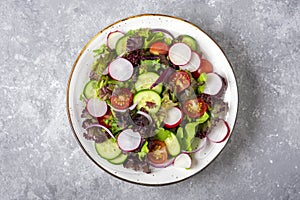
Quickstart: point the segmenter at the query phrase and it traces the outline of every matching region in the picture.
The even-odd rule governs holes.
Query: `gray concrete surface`
[[[76,1],[58,0],[13,0],[2,0],[0,4],[0,61],[1,65],[0,74],[1,101],[0,112],[0,199],[152,199],[186,199],[190,200],[207,199],[242,199],[251,200],[272,199],[293,200],[300,199],[300,80],[300,52],[300,8],[298,0],[283,1],[277,0],[207,0],[203,1],[145,0]],[[103,172],[87,158],[76,142],[69,126],[65,106],[66,85],[72,65],[78,53],[90,38],[100,30],[111,23],[122,18],[140,13],[159,13],[177,16],[188,20],[198,25],[215,39],[225,51],[235,70],[239,87],[240,101],[238,120],[231,140],[219,157],[203,172],[183,182],[165,187],[146,187],[123,182]]]

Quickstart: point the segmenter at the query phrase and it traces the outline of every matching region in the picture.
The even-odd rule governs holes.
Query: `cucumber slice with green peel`
[[[137,108],[138,110],[142,108],[143,107],[146,111],[150,113],[157,113],[161,105],[161,99],[160,95],[156,92],[152,90],[142,90],[135,95],[133,101],[135,103],[137,103]]]
[[[176,156],[181,152],[181,148],[178,140],[174,133],[171,133],[171,136],[164,140],[166,141],[164,141],[166,145],[168,151],[171,156]]]
[[[197,51],[198,47],[197,41],[192,37],[188,35],[181,35],[178,37],[180,41],[188,45],[188,46],[192,49],[190,50]]]
[[[87,82],[84,88],[83,93],[86,98],[89,99],[97,97],[98,83],[98,81],[94,80],[90,80],[92,81]]]
[[[101,157],[105,159],[110,160],[117,158],[121,153],[121,151],[118,146],[117,142],[113,139],[109,139],[101,143],[95,143],[95,148],[97,152]]]
[[[150,87],[159,77],[159,75],[153,72],[147,72],[140,75],[139,76],[137,82],[135,83],[135,87],[136,91],[140,91],[146,89],[150,89]],[[162,84],[160,84],[151,89],[154,90],[158,93],[161,93],[162,91]]]
[[[117,42],[115,47],[116,51],[116,54],[119,55],[120,55],[126,52],[126,48],[127,44],[128,36],[124,36],[120,38]]]
[[[124,163],[128,156],[128,154],[120,154],[119,156],[113,159],[109,160],[108,161],[113,164],[118,165],[122,164],[123,163]]]

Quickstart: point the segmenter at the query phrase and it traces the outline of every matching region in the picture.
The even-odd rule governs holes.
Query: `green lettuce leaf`
[[[158,60],[143,60],[142,59],[141,64],[139,68],[139,73],[141,74],[147,72],[152,71],[156,72],[161,66],[160,61],[160,59],[156,59]]]
[[[155,42],[160,41],[164,41],[165,37],[163,33],[161,32],[154,32],[156,33],[149,32],[149,33],[148,37],[145,38],[143,48],[149,48],[150,45]]]
[[[203,93],[205,88],[205,84],[207,80],[207,76],[206,73],[201,73],[201,74],[197,80],[198,83],[200,83],[200,85],[197,89],[197,91],[199,94]]]
[[[92,66],[92,69],[91,70],[95,72],[100,76],[102,76],[103,71],[107,68],[108,63],[109,63],[116,57],[116,53],[114,52],[105,52],[105,53],[101,55],[98,59],[96,59]]]
[[[164,141],[169,137],[171,137],[171,134],[172,132],[168,130],[166,130],[163,128],[159,128],[155,130],[155,135],[156,133],[155,137],[157,140]]]
[[[191,145],[195,136],[196,132],[196,127],[200,124],[197,122],[192,122],[187,124],[186,123],[185,130],[186,136],[185,140],[186,144],[186,149],[184,150],[191,151],[192,149],[192,145]]]
[[[138,151],[138,155],[140,161],[141,160],[148,154],[149,150],[148,145],[148,141],[146,141],[142,147],[140,151],[139,153]]]
[[[197,119],[197,121],[200,125],[201,124],[205,122],[209,119],[210,116],[206,111],[201,117]]]
[[[97,55],[103,54],[103,53],[108,51],[108,47],[104,44],[103,44],[98,48],[100,49],[97,49],[93,50],[94,56],[99,56]]]
[[[179,127],[177,130],[176,136],[179,142],[182,149],[186,149],[186,143],[184,139],[184,131],[182,127]]]

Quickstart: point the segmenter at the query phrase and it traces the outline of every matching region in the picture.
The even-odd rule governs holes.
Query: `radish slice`
[[[208,73],[207,75],[207,79],[206,84],[204,89],[204,93],[211,95],[216,95],[220,92],[223,87],[223,83],[222,79],[218,74],[214,73]]]
[[[182,119],[182,113],[180,109],[176,107],[173,107],[167,111],[167,115],[165,119],[164,120],[164,126],[167,128],[172,128],[176,127],[181,123]]]
[[[98,127],[104,129],[112,138],[116,139],[109,129],[102,125],[98,124],[92,124],[85,129],[88,129],[94,127]]]
[[[168,56],[169,56],[171,62],[175,65],[185,65],[189,62],[191,58],[192,52],[189,46],[183,43],[176,43],[170,47]]]
[[[189,151],[181,151],[184,153],[189,153],[187,154],[192,153],[196,153],[205,148],[207,144],[207,138],[206,137],[202,139],[201,138],[200,144],[195,150]]]
[[[230,128],[227,123],[227,122],[221,119],[217,122],[217,123],[208,134],[207,137],[209,141],[216,143],[220,143],[224,141],[229,137],[230,133]]]
[[[186,65],[180,66],[180,69],[185,70],[187,70],[191,72],[195,72],[200,66],[201,62],[200,55],[198,53],[194,52],[192,52],[192,55],[190,60]]]
[[[94,117],[102,117],[107,111],[107,106],[106,102],[101,100],[97,98],[90,98],[92,99],[88,100],[87,105],[87,110],[91,116],[92,115]]]
[[[129,79],[132,76],[133,72],[133,65],[127,60],[123,58],[117,58],[109,64],[109,68],[108,70],[111,77],[116,80],[121,81],[125,81]]]
[[[142,115],[148,119],[150,125],[153,121],[150,115],[142,111],[139,111],[136,113]]]
[[[174,163],[175,158],[172,158],[168,160],[164,163],[160,164],[153,163],[149,161],[149,164],[154,167],[157,168],[165,168],[169,166]]]
[[[188,154],[184,153],[183,153],[179,155],[175,158],[174,162],[173,166],[174,164],[174,167],[183,168],[191,168],[192,163],[192,159],[191,158]]]
[[[131,129],[127,129],[123,131],[118,135],[117,142],[119,146],[122,150],[127,152],[136,150],[140,145],[141,141],[141,135],[137,132],[135,132]]]
[[[153,34],[154,33],[158,32],[162,32],[164,34],[166,38],[169,38],[173,40],[174,38],[174,37],[169,31],[162,29],[152,29]]]
[[[107,46],[111,49],[115,49],[117,41],[122,37],[124,36],[124,33],[123,33],[119,31],[113,31],[115,32],[110,32],[107,37]]]

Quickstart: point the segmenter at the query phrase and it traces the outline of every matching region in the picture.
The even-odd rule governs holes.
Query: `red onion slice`
[[[105,130],[112,138],[116,139],[109,129],[102,125],[98,124],[92,124],[85,129],[88,129],[94,127],[99,127]]]
[[[152,117],[148,114],[142,111],[139,111],[136,113],[142,115],[147,118],[150,124],[153,122]]]
[[[174,38],[174,36],[168,31],[164,29],[160,29],[158,28],[156,29],[151,29],[152,32],[157,33],[155,32],[160,32],[164,33],[166,38],[169,38],[173,40]]]
[[[168,160],[164,163],[160,164],[153,163],[149,161],[148,163],[152,166],[156,168],[165,168],[169,166],[174,163],[175,158],[172,158]]]
[[[117,112],[122,112],[122,113],[126,112],[128,108],[124,109],[117,109],[113,107],[113,106],[108,104],[112,110],[116,111]]]
[[[131,110],[135,109],[136,105],[137,107],[138,102],[135,103],[129,107],[129,110]]]

